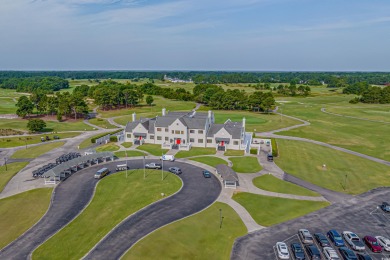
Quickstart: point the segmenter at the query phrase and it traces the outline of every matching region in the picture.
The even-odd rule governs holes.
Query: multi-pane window
[[[162,137],[161,136],[157,136],[157,140],[162,140]]]
[[[157,131],[160,132],[161,132],[161,128],[157,128]]]
[[[212,139],[207,139],[207,143],[212,143]]]
[[[190,130],[190,133],[193,133],[191,134],[195,133],[195,130]]]
[[[233,143],[234,145],[238,145],[240,143],[238,141],[234,141]]]
[[[198,143],[203,143],[203,139],[198,139]]]
[[[203,134],[203,130],[198,130],[198,134]]]

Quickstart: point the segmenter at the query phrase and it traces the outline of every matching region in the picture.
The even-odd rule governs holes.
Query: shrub
[[[117,136],[110,136],[110,142],[117,142],[118,140]]]
[[[250,150],[250,154],[258,155],[257,154],[258,149],[254,148],[251,148]]]
[[[359,103],[360,99],[361,98],[356,97],[355,98],[349,101],[349,103],[354,104],[355,104]]]
[[[275,139],[271,139],[272,151],[272,153],[273,157],[277,157],[278,155],[278,148],[277,143]]]

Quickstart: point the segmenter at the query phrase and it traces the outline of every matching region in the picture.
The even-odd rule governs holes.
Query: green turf
[[[15,175],[22,169],[27,165],[30,163],[26,162],[17,162],[15,163],[7,163],[7,168],[5,165],[1,166],[0,167],[0,192],[3,190],[6,185],[12,178]]]
[[[26,93],[20,93],[15,91],[15,89],[4,89],[0,88],[0,97],[13,97],[17,98],[23,95],[26,95]]]
[[[126,148],[130,148],[133,144],[132,142],[124,142],[120,144],[122,145],[122,146]]]
[[[332,106],[330,105],[326,107],[326,111],[346,116],[350,116],[359,118],[364,119],[380,121],[384,121],[390,123],[390,104],[357,104],[356,105],[344,106]]]
[[[229,159],[233,164],[233,165],[232,169],[237,172],[242,173],[255,173],[261,170],[262,168],[259,163],[257,157],[243,156],[245,157],[230,157]]]
[[[135,112],[138,117],[138,114],[147,113],[151,113],[156,114],[161,113],[162,109],[166,107],[167,111],[189,111],[193,109],[197,105],[193,102],[185,101],[178,101],[174,100],[166,99],[160,96],[153,96],[154,101],[153,106],[149,106],[144,102],[140,104],[141,106],[126,109],[126,108],[116,110],[112,110],[106,111],[98,110],[99,114],[100,115],[105,118],[114,117],[119,116],[130,115]]]
[[[297,218],[304,215],[330,205],[328,202],[305,201],[265,196],[254,194],[242,192],[243,193],[237,193],[233,195],[233,199],[242,205],[249,212],[252,217],[259,225],[266,226],[270,226],[287,221],[291,219]]]
[[[66,143],[64,142],[52,142],[50,143],[46,143],[41,145],[35,146],[31,146],[26,149],[21,149],[12,154],[10,158],[16,159],[29,158],[35,158],[40,156],[56,148],[60,147]]]
[[[129,150],[128,150],[126,155],[126,152],[124,151],[119,151],[114,153],[114,155],[118,157],[119,158],[125,158],[126,156],[127,155],[127,157],[134,157],[141,156],[145,156],[146,154],[140,151],[133,150]]]
[[[167,149],[161,149],[161,145],[157,144],[145,144],[138,146],[137,149],[145,151],[153,155],[158,156],[162,156],[162,154],[164,154],[169,150]]]
[[[93,118],[88,120],[89,122],[90,123],[97,126],[101,127],[105,129],[110,129],[117,128],[117,127],[111,124],[106,120],[101,118]]]
[[[0,226],[0,248],[2,248],[20,236],[38,221],[45,213],[48,209],[52,192],[52,188],[40,188],[21,193],[10,197],[5,198],[0,200],[0,213],[1,217]]]
[[[233,121],[242,122],[243,117],[247,118],[246,119],[246,131],[264,132],[278,129],[299,124],[301,122],[285,117],[281,118],[281,116],[274,114],[265,114],[253,112],[241,111],[214,111],[215,117],[215,123],[223,123],[230,118]]]
[[[286,140],[278,139],[279,153],[279,157],[275,159],[275,163],[285,171],[299,178],[328,189],[351,194],[359,194],[380,186],[390,186],[390,167],[376,162],[329,148],[304,142]],[[325,163],[326,168],[322,168]]]
[[[46,127],[44,128],[42,132],[54,132],[77,131],[90,131],[94,129],[88,125],[86,125],[83,121],[71,122],[64,121],[62,122],[54,121],[50,121],[46,120],[45,123],[46,123]],[[27,131],[27,126],[28,120],[26,119],[0,119],[0,128],[7,129],[7,128],[12,129]]]
[[[97,153],[98,152],[115,151],[119,150],[120,147],[115,144],[111,143],[106,143],[108,144],[101,145],[96,148]]]
[[[16,103],[14,99],[12,98],[2,98],[4,97],[0,98],[0,114],[16,114],[17,107],[15,105]]]
[[[244,156],[244,151],[242,150],[229,150],[225,152],[224,155],[227,156]]]
[[[298,117],[309,121],[311,125],[283,132],[279,132],[280,135],[285,135],[296,136],[321,141],[375,157],[390,161],[390,149],[387,148],[390,141],[390,134],[385,134],[390,132],[390,124],[379,123],[350,118],[341,117],[327,114],[320,111],[322,107],[328,108],[337,106],[338,110],[332,110],[332,112],[338,112],[343,113],[345,107],[346,111],[350,111],[351,104],[347,103],[353,96],[339,95],[341,96],[317,97],[302,99],[298,102],[296,98],[287,99],[292,102],[283,104],[283,111],[289,115]],[[377,113],[378,109],[378,104],[364,105],[366,113]]]
[[[287,182],[277,178],[270,174],[266,174],[253,179],[253,184],[257,187],[263,190],[280,193],[291,194],[305,196],[321,196],[321,195],[317,193],[302,187],[289,182]]]
[[[41,137],[45,137],[48,136],[52,140],[54,139],[53,136],[56,135],[62,139],[67,138],[71,138],[77,136],[81,134],[80,132],[69,132],[67,133],[46,134],[39,135],[23,136],[12,137],[6,138],[0,138],[0,148],[6,148],[13,147],[24,146],[32,144],[42,143],[41,141]]]
[[[166,173],[166,178],[162,182],[160,172],[157,174],[149,174],[146,179],[143,179],[143,170],[134,170],[128,172],[128,179],[123,171],[104,178],[98,184],[94,198],[88,206],[76,219],[34,251],[33,255],[33,259],[79,259],[83,256],[111,230],[119,223],[128,216],[148,205],[162,198],[160,193],[164,193],[168,196],[178,191],[181,186],[181,182],[178,177],[170,173]]]
[[[177,158],[182,158],[195,156],[204,155],[212,155],[216,154],[216,149],[214,148],[205,148],[197,147],[193,147],[188,151],[180,151],[174,156]]]
[[[139,242],[124,255],[123,259],[203,259],[229,259],[231,251],[235,238],[242,236],[246,234],[246,228],[239,216],[231,207],[223,203],[217,202],[205,210],[195,215],[164,227],[146,237]],[[220,229],[220,209],[223,217],[222,227]]]
[[[228,162],[220,158],[213,156],[202,156],[204,157],[199,157],[191,158],[190,160],[196,161],[210,166],[214,167],[220,164],[223,164],[228,165]]]

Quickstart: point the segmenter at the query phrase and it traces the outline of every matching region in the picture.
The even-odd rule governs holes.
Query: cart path
[[[201,173],[201,168],[192,165],[181,163],[170,163],[164,163],[164,170],[173,165],[182,167],[184,173],[179,176],[183,182],[183,188],[176,194],[149,206],[132,216],[148,214],[148,221],[152,219],[152,223],[145,223],[145,219],[140,219],[132,217],[129,218],[116,228],[110,232],[106,243],[111,244],[112,248],[110,254],[105,253],[105,259],[113,259],[113,250],[119,256],[129,248],[133,243],[157,228],[176,220],[193,214],[205,208],[214,202],[221,192],[221,186],[219,180],[214,176],[210,179],[204,179]],[[94,173],[102,166],[97,165],[85,169],[75,173],[57,186],[53,192],[51,204],[48,210],[38,223],[14,241],[0,251],[0,259],[29,259],[32,253],[36,248],[78,216],[91,200],[98,181],[93,178]],[[136,235],[132,240],[127,240],[120,243],[112,239],[111,234],[120,235],[130,235],[129,231],[122,228],[128,224],[135,225]],[[129,165],[134,169],[143,168],[143,159],[129,161]],[[114,172],[117,162],[111,162],[103,165]],[[100,249],[99,244],[94,251]],[[146,162],[151,162],[154,160],[146,160]],[[117,251],[120,245],[121,251]]]
[[[331,112],[326,111],[326,108],[321,108],[321,112],[331,115],[336,116],[350,118],[360,120],[372,122],[379,123],[390,124],[390,122],[386,121],[376,120],[364,118],[361,118],[353,116],[344,115]]]

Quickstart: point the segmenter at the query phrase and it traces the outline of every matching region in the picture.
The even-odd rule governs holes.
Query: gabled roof
[[[217,173],[221,175],[222,179],[225,181],[234,181],[238,182],[239,180],[237,174],[233,169],[226,165],[222,164],[218,165],[217,164],[216,169]]]
[[[240,139],[241,137],[242,127],[242,123],[238,122],[232,122],[229,120],[224,123],[226,124],[215,124],[211,126],[208,132],[207,137],[214,137],[223,127],[232,137],[232,139]]]
[[[224,124],[213,124],[209,129],[208,134],[207,132],[207,137],[214,137],[214,135],[224,127]]]

